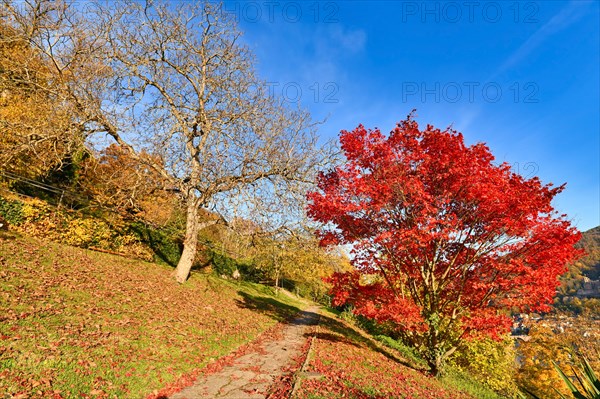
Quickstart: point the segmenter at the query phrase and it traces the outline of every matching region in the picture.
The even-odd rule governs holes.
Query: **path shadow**
[[[335,334],[324,332],[318,332],[316,333],[304,333],[305,337],[314,337],[321,340],[324,340],[336,343],[341,343],[357,347],[361,347],[357,343],[345,337]]]
[[[294,325],[302,325],[306,326],[311,325],[315,325],[319,324],[319,322],[321,315],[317,313],[311,311],[303,310],[293,318],[286,321],[287,324]]]
[[[241,308],[248,309],[268,316],[278,321],[291,321],[293,317],[301,311],[298,307],[286,304],[274,298],[252,295],[242,291],[238,291],[238,293],[244,300],[236,300],[236,305]]]
[[[425,370],[411,363],[402,357],[392,349],[375,343],[372,339],[365,337],[339,320],[330,317],[322,314],[320,324],[325,328],[334,333],[326,332],[318,332],[315,338],[327,340],[333,342],[339,342],[352,345],[358,347],[361,345],[384,356],[389,359],[411,369],[421,372]]]

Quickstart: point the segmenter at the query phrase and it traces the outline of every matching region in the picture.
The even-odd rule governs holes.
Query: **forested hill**
[[[582,233],[582,237],[577,246],[585,250],[586,254],[584,257],[570,266],[569,270],[561,279],[563,283],[559,294],[568,296],[575,295],[582,286],[585,278],[592,280],[600,280],[600,225]]]
[[[600,225],[583,233],[582,238],[579,244],[588,254],[575,265],[580,267],[581,273],[591,279],[596,280],[600,279]]]

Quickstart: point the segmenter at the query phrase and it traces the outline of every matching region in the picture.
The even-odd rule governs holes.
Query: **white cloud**
[[[499,74],[514,66],[519,63],[527,57],[548,38],[557,32],[571,25],[580,19],[586,13],[588,8],[594,2],[590,1],[582,1],[572,0],[546,23],[529,37],[521,46],[508,57],[489,80],[491,80]]]
[[[332,40],[334,42],[333,45],[344,50],[348,51],[352,53],[356,53],[362,51],[365,47],[367,39],[366,31],[360,29],[358,30],[346,30],[340,25],[334,25],[333,29],[330,29],[329,33]]]

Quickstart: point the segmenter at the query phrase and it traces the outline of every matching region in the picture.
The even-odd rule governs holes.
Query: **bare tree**
[[[187,279],[196,254],[198,231],[208,225],[199,223],[198,212],[202,208],[219,210],[229,202],[223,200],[230,193],[238,194],[248,188],[267,196],[275,189],[291,182],[312,181],[315,171],[323,166],[331,153],[331,147],[319,146],[314,124],[306,111],[289,108],[281,99],[268,95],[265,83],[255,74],[253,54],[241,42],[241,34],[232,18],[214,3],[189,2],[156,4],[127,1],[80,5],[33,0],[26,0],[24,7],[12,7],[4,0],[9,10],[11,25],[20,28],[35,47],[39,48],[56,75],[76,78],[61,80],[64,97],[73,103],[89,133],[105,133],[139,160],[155,170],[179,193],[187,211],[187,219],[183,253],[175,272],[176,280],[181,283]],[[154,157],[140,157],[144,150]]]

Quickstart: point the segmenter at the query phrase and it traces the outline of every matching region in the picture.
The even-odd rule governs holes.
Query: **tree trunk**
[[[198,208],[195,199],[189,199],[187,204],[186,231],[183,246],[183,251],[181,257],[175,270],[175,278],[178,283],[184,283],[188,277],[194,262],[197,250],[199,225],[197,216],[198,212]]]
[[[426,360],[428,364],[431,375],[436,376],[443,370],[444,365],[447,358],[451,355],[457,350],[457,346],[453,346],[448,350],[444,352],[437,352],[432,356],[428,357]]]
[[[442,358],[441,356],[437,356],[433,359],[428,359],[427,362],[429,367],[429,371],[432,376],[437,376],[441,370],[442,364]]]

